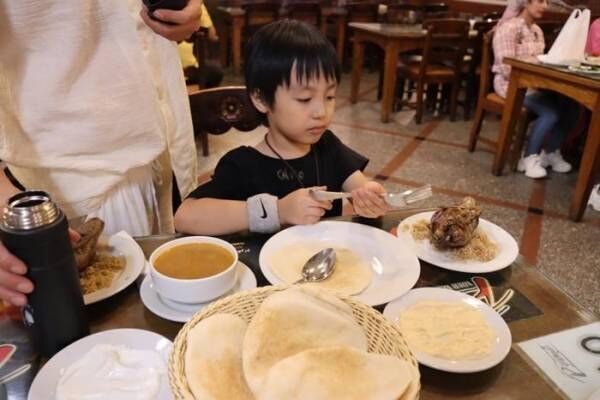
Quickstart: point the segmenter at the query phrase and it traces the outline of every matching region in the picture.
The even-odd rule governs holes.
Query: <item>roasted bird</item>
[[[481,209],[472,197],[466,197],[458,206],[442,208],[434,213],[431,219],[430,228],[432,241],[435,246],[442,248],[455,248],[465,246],[472,238],[478,225]]]
[[[76,229],[81,236],[80,240],[72,245],[73,247],[75,258],[79,271],[81,271],[88,267],[92,262],[96,253],[96,249],[99,237],[104,229],[104,222],[98,218],[92,218]]]

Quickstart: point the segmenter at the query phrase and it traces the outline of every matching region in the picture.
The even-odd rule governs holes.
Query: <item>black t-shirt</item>
[[[301,185],[295,174],[282,160],[265,155],[252,147],[244,146],[232,150],[221,158],[214,172],[213,179],[197,188],[188,196],[194,198],[213,198],[245,201],[249,197],[262,193],[268,193],[281,198],[302,187],[327,186],[328,191],[342,191],[342,185],[348,177],[358,170],[362,171],[368,163],[368,159],[346,146],[330,131],[326,131],[308,154],[300,158],[285,160],[296,171],[303,185]],[[333,201],[333,208],[324,216],[337,216],[342,214],[342,200]]]

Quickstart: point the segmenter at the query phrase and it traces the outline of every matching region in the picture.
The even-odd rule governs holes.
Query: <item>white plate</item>
[[[271,237],[261,249],[259,260],[261,270],[268,281],[274,285],[283,283],[275,274],[270,266],[270,256],[284,246],[304,241],[311,242],[319,241],[333,247],[338,246],[350,249],[364,258],[373,270],[373,276],[370,285],[362,292],[353,297],[369,305],[374,306],[386,303],[404,294],[414,286],[420,276],[420,264],[412,250],[392,235],[380,229],[355,223],[336,221],[325,221],[312,225],[299,225],[284,230]]]
[[[407,225],[411,225],[422,219],[429,221],[434,212],[426,212],[413,215],[403,220],[399,225],[397,230],[397,234],[399,238],[413,248],[419,258],[431,264],[450,270],[468,273],[486,273],[496,271],[504,268],[512,264],[519,254],[519,249],[515,240],[508,232],[496,225],[484,219],[480,218],[478,228],[484,231],[489,239],[498,246],[498,252],[495,258],[487,262],[482,262],[474,260],[460,260],[455,258],[447,252],[435,248],[427,239],[420,241],[414,240],[410,232],[410,228],[405,232],[402,228]]]
[[[33,381],[28,394],[28,400],[41,400],[54,399],[56,387],[60,378],[60,372],[81,358],[96,345],[100,344],[123,345],[136,350],[154,350],[160,354],[165,363],[165,372],[168,367],[168,359],[172,349],[172,342],[162,336],[150,331],[135,329],[114,329],[100,332],[83,338],[66,347],[51,358],[37,374]],[[170,390],[167,372],[161,378],[160,392],[156,400],[169,400],[173,398]]]
[[[195,304],[187,304],[177,303],[163,299],[155,290],[149,273],[144,279],[140,287],[140,294],[143,304],[153,313],[165,319],[177,322],[186,322],[192,318],[196,313],[209,304],[217,299],[208,302]],[[232,289],[219,298],[224,297],[234,293],[252,289],[257,287],[257,282],[254,274],[251,269],[242,262],[238,262],[238,267],[236,283]]]
[[[132,237],[122,231],[108,237],[107,241],[110,251],[103,250],[101,253],[106,253],[112,256],[117,256],[124,257],[125,261],[125,267],[113,280],[110,286],[88,294],[84,296],[84,303],[87,305],[92,304],[105,299],[121,291],[133,283],[143,270],[145,263],[145,258],[142,250]]]
[[[416,303],[423,301],[431,301],[460,302],[479,311],[496,335],[495,343],[490,354],[480,360],[451,360],[437,357],[411,349],[419,363],[440,370],[458,373],[470,373],[488,369],[498,364],[506,357],[510,350],[512,342],[511,333],[506,323],[500,315],[490,307],[476,298],[454,290],[439,288],[420,288],[412,290],[404,296],[388,304],[385,308],[383,314],[390,321],[397,323],[401,312]]]

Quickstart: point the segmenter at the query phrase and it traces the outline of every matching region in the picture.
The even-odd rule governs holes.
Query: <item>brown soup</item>
[[[154,264],[155,269],[162,274],[172,278],[181,279],[195,279],[204,278],[218,274],[228,268],[234,260],[234,256],[227,250],[220,246],[209,243],[188,243],[175,246],[164,251],[155,259]]]

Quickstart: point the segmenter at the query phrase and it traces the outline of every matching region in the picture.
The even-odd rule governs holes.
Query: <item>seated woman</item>
[[[553,171],[565,173],[571,171],[571,165],[564,160],[559,149],[566,136],[578,117],[578,104],[574,101],[555,92],[544,90],[528,91],[524,101],[525,108],[538,116],[532,125],[529,141],[523,157],[519,163],[518,169],[530,178],[541,178],[547,176],[546,167],[550,166]],[[495,73],[494,82],[494,88],[497,94],[502,97],[506,96],[510,75],[510,66],[502,62],[505,57],[512,57],[522,59],[531,59],[543,53],[545,47],[544,36],[541,28],[534,22],[542,17],[547,6],[546,0],[511,0],[509,6],[521,10],[517,16],[502,20],[496,28],[493,40],[493,46],[495,62],[491,70]]]

